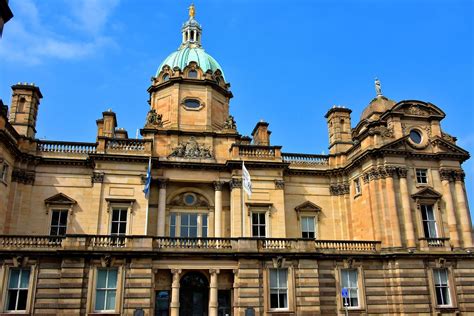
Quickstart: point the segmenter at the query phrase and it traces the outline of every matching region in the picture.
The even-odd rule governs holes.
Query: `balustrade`
[[[309,166],[328,165],[329,163],[329,157],[325,155],[306,154],[288,153],[282,153],[282,155],[283,161],[294,165],[303,166]]]
[[[144,152],[145,150],[145,141],[141,139],[108,139],[106,147],[108,151],[113,151],[134,152]]]
[[[42,152],[63,153],[70,153],[87,154],[96,152],[96,143],[69,142],[55,141],[38,141],[37,146],[38,151]]]
[[[25,236],[5,235],[0,237],[0,248],[4,249],[7,248],[60,248],[62,244],[63,237],[51,236]]]

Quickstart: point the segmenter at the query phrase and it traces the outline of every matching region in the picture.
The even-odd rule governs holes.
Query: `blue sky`
[[[457,137],[459,145],[474,154],[474,24],[473,20],[474,2],[456,0],[344,1],[196,0],[197,19],[203,26],[203,46],[223,67],[234,94],[231,106],[240,133],[249,135],[257,120],[264,119],[270,123],[273,144],[282,145],[285,152],[327,153],[328,140],[324,115],[332,105],[343,105],[352,109],[352,126],[356,125],[362,111],[375,95],[373,81],[376,76],[381,79],[384,95],[394,100],[415,99],[432,102],[446,111],[447,117],[442,123],[443,130]],[[119,126],[127,129],[130,135],[143,126],[148,108],[146,90],[161,61],[180,45],[180,25],[186,20],[189,1],[175,0],[41,0],[11,0],[10,4],[15,16],[5,27],[3,37],[0,41],[0,97],[9,105],[12,84],[19,82],[33,82],[40,86],[44,97],[40,107],[37,137],[56,140],[95,141],[96,131],[95,121],[105,109],[111,108],[117,113]],[[474,158],[463,165],[467,175],[468,195],[474,199]]]

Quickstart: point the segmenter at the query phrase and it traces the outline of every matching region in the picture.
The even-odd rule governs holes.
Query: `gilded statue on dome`
[[[195,16],[195,8],[194,4],[191,4],[190,8],[189,6],[189,16],[190,18],[194,18]]]

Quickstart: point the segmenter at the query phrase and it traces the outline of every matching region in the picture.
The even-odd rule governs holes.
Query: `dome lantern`
[[[195,20],[195,8],[193,3],[189,8],[189,19],[183,24],[182,29],[182,43],[180,49],[187,47],[195,48],[196,47],[201,47],[201,40],[202,28],[200,24]]]

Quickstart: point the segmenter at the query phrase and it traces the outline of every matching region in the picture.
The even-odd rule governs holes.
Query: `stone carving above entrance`
[[[212,154],[210,149],[205,147],[204,145],[199,144],[193,135],[187,142],[183,142],[173,149],[172,153],[168,157],[190,158],[191,159],[209,159],[213,158]]]

